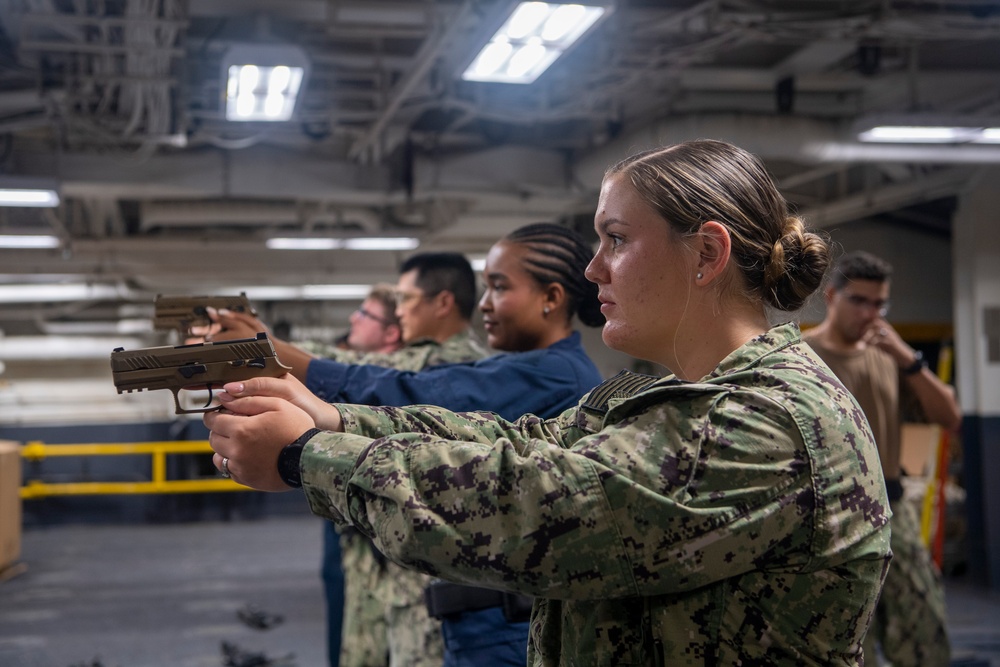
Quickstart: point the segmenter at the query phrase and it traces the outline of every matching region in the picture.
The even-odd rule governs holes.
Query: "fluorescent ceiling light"
[[[602,18],[608,11],[606,7],[580,4],[559,4],[540,2],[521,2],[461,75],[464,80],[530,84]]]
[[[307,73],[309,61],[301,48],[289,45],[235,45],[223,57],[223,77],[226,82],[226,119],[233,121],[287,121],[292,117],[300,91]]]
[[[54,248],[59,246],[60,242],[57,237],[49,235],[0,235],[0,248]]]
[[[880,124],[858,133],[858,139],[863,142],[878,143],[950,144],[985,144],[1000,143],[1000,127],[989,127],[969,125],[931,124]]]
[[[299,237],[276,237],[266,240],[266,247],[270,249],[289,250],[330,250],[335,249],[358,250],[410,250],[419,246],[419,239],[404,237],[367,237],[345,238]]]
[[[42,284],[28,284],[14,285],[0,285],[0,303],[35,303],[73,301],[88,301],[117,299],[121,297],[121,292],[117,287],[109,285],[65,284],[46,285]]]
[[[53,179],[15,176],[2,176],[0,180],[0,206],[13,207],[55,207],[59,205],[59,197],[56,183]]]
[[[233,293],[237,291],[245,293],[251,301],[325,300],[351,300],[364,299],[369,293],[372,285],[348,284],[328,284],[329,285],[277,286],[243,286],[220,288],[219,293]]]
[[[361,237],[344,239],[343,248],[351,250],[409,250],[417,248],[420,245],[418,239],[406,237]]]
[[[930,143],[961,143],[975,140],[980,132],[980,128],[937,126],[876,126],[858,135],[859,140],[870,142]]]
[[[327,250],[336,249],[342,247],[342,240],[331,238],[305,238],[285,237],[267,238],[266,245],[267,249],[286,250]]]

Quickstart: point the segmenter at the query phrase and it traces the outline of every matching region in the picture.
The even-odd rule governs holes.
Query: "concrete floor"
[[[319,568],[322,522],[312,516],[287,516],[262,519],[169,524],[31,526],[24,531],[22,554],[25,571],[0,583],[0,667],[218,667],[226,664],[221,647],[224,641],[271,659],[274,667],[321,667],[325,665],[324,613]],[[1000,595],[955,578],[946,582],[956,665],[1000,667]],[[269,630],[255,630],[240,620],[237,612],[249,606],[284,617],[284,622]]]

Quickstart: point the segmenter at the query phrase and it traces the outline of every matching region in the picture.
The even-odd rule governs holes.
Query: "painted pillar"
[[[953,221],[953,268],[956,365],[956,387],[964,416],[961,437],[963,452],[963,483],[967,492],[968,541],[970,574],[975,580],[1000,591],[1000,167],[987,167],[982,169],[959,197],[959,205]]]

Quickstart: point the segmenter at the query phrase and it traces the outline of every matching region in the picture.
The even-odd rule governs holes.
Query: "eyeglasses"
[[[355,312],[361,316],[379,323],[384,326],[388,326],[392,323],[388,319],[378,316],[374,314],[362,307],[359,307]]]
[[[870,299],[861,295],[853,294],[848,292],[844,292],[844,298],[854,307],[860,309],[874,309],[881,317],[885,317],[889,311],[890,305],[890,301],[881,299],[877,300]]]
[[[415,300],[422,299],[427,295],[421,291],[404,291],[398,290],[394,292],[397,305],[404,305]]]

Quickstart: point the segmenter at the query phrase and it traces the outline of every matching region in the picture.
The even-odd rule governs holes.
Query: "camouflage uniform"
[[[439,621],[429,617],[423,598],[423,590],[429,580],[426,575],[399,566],[376,555],[369,539],[356,530],[341,531],[340,544],[345,583],[345,607],[339,667],[380,667],[386,665],[386,655],[391,656],[391,666],[404,665],[419,667],[430,665],[440,667],[443,659],[443,647]],[[364,353],[330,347],[312,346],[313,353],[342,363],[384,366],[405,371],[417,371],[429,366],[478,360],[488,354],[487,348],[468,332],[462,332],[441,343],[425,339],[388,354]]]
[[[776,327],[731,353],[711,375],[696,383],[627,374],[613,378],[588,394],[578,406],[549,421],[528,415],[509,423],[490,413],[453,413],[429,406],[402,408],[341,406],[346,433],[319,433],[307,444],[302,461],[304,489],[312,511],[370,534],[388,557],[450,580],[518,591],[536,596],[528,658],[531,665],[859,665],[862,661],[861,647],[890,558],[887,497],[874,443],[858,404],[802,340],[795,324]]]
[[[902,497],[901,472],[901,426],[905,406],[913,404],[919,410],[919,404],[903,380],[895,360],[877,347],[870,346],[861,352],[841,353],[824,347],[819,340],[807,332],[803,337],[818,353],[854,395],[867,416],[878,446],[881,464],[890,494],[892,562],[865,646],[870,666],[877,667],[875,646],[879,645],[887,663],[895,667],[948,667],[951,655],[943,581],[929,551],[921,540],[919,513]]]

